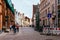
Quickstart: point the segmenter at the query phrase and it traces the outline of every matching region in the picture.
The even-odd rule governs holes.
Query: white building
[[[24,26],[24,13],[20,13],[19,16],[18,20],[19,18],[19,25]]]
[[[19,23],[19,18],[18,20],[19,16],[18,10],[17,12],[15,8],[15,24]]]

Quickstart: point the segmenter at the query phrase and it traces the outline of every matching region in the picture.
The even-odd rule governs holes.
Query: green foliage
[[[39,17],[39,12],[37,12],[36,15],[36,27],[39,31],[39,22],[40,24]]]

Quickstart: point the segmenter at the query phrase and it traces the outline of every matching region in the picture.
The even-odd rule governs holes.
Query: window
[[[47,16],[47,10],[45,10],[45,16]]]
[[[17,15],[17,12],[16,13]]]
[[[43,25],[45,25],[45,20],[43,20]]]
[[[0,4],[0,13],[2,13],[2,6]]]
[[[18,17],[19,15],[21,13],[18,13]]]
[[[0,0],[0,4],[2,1]]]
[[[50,2],[50,0],[47,1]]]
[[[0,0],[0,5],[2,5],[1,2],[2,4],[2,0]]]
[[[45,21],[45,25],[47,25],[47,18]]]
[[[58,4],[60,4],[60,0],[58,0]]]
[[[52,4],[52,13],[54,13],[54,4]]]
[[[58,18],[60,18],[60,8],[58,11]]]
[[[48,14],[50,11],[50,6],[48,9]]]
[[[58,27],[60,27],[60,8],[58,11]]]

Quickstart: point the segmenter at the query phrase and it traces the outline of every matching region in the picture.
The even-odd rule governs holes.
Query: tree
[[[39,19],[39,12],[37,10],[36,15],[36,29],[39,30],[39,22],[40,24]]]

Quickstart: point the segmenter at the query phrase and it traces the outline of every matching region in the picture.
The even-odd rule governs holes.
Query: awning
[[[14,8],[12,3],[11,0],[5,0],[6,3],[8,8],[12,11],[13,15],[14,13]]]

